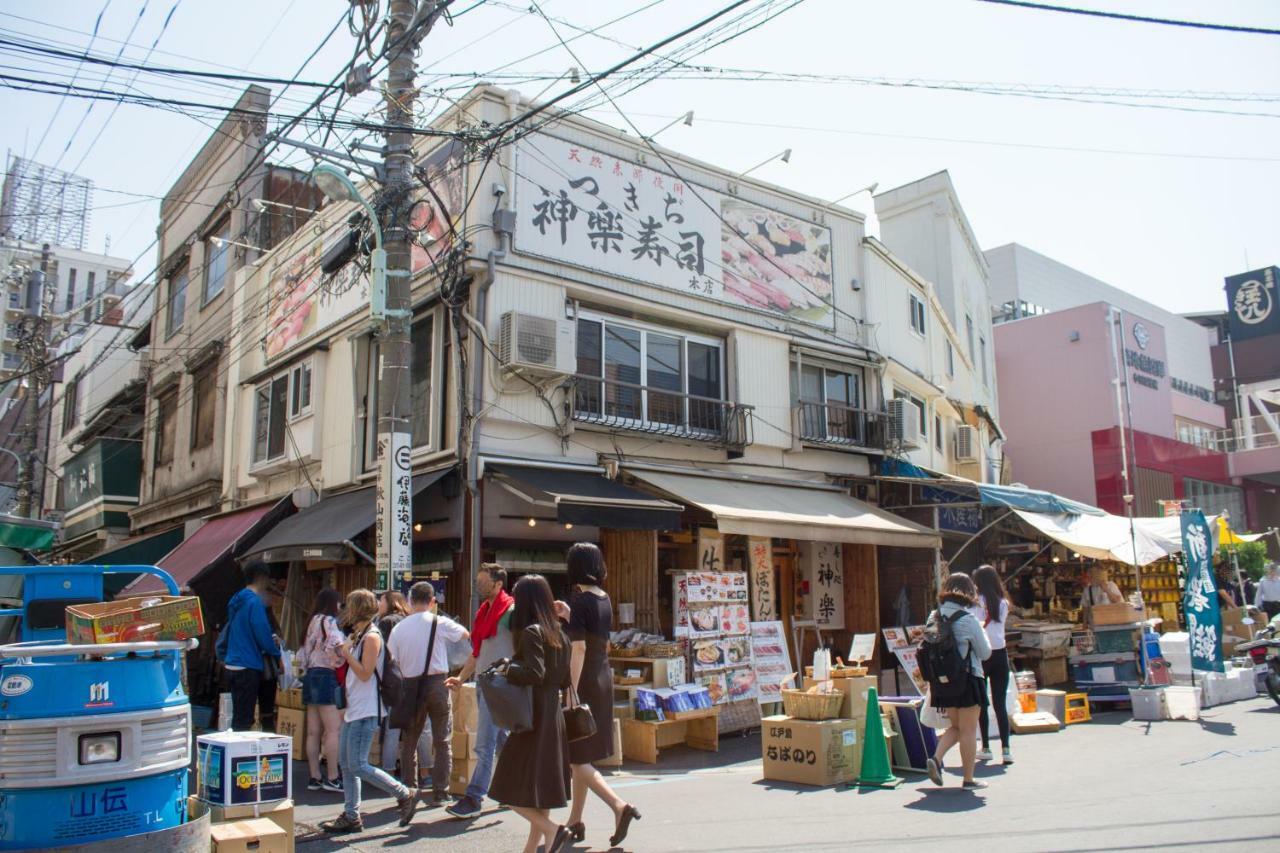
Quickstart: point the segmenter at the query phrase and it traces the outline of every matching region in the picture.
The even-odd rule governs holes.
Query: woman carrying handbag
[[[531,824],[524,853],[535,853],[543,843],[547,853],[557,853],[569,842],[570,832],[550,819],[550,810],[567,804],[570,787],[567,740],[560,692],[569,688],[569,643],[554,613],[554,600],[546,578],[536,574],[523,577],[512,590],[513,600],[511,627],[515,642],[515,657],[506,665],[505,678],[509,684],[530,689],[531,729],[512,733],[500,753],[488,796],[511,809]]]

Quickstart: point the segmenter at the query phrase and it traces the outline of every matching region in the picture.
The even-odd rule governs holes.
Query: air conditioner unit
[[[575,328],[572,321],[541,317],[510,311],[501,316],[497,347],[499,361],[507,369],[558,375],[567,375],[575,372]]]
[[[978,437],[976,427],[961,424],[956,427],[955,440],[955,457],[957,462],[978,462]]]
[[[891,440],[908,449],[915,449],[921,447],[920,422],[920,407],[908,399],[893,399],[888,402],[889,427]]]

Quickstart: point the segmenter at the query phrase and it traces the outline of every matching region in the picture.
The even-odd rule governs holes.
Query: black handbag
[[[594,736],[598,730],[594,716],[589,706],[580,702],[575,688],[570,686],[568,693],[569,705],[563,712],[567,741],[572,742],[587,739]]]
[[[495,726],[512,734],[531,731],[533,727],[533,707],[532,688],[527,685],[517,685],[510,682],[506,675],[505,664],[499,662],[475,676],[477,688],[482,695],[491,718]]]

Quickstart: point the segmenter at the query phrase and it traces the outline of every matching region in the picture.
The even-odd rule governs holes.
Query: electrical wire
[[[1114,12],[1015,0],[978,0],[978,2],[1042,11],[1046,11],[1132,22],[1237,33],[1280,36],[1280,30],[1264,28],[1162,18]]]
[[[44,130],[33,151],[32,158],[38,160],[39,153],[66,101],[65,99],[60,99]],[[92,48],[93,42],[98,38],[98,34],[104,15],[111,4],[112,0],[107,0],[97,15],[86,51]],[[73,84],[77,78],[83,64],[78,64],[72,78]]]

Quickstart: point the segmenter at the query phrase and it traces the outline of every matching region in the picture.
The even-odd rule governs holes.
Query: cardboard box
[[[287,690],[281,689],[277,689],[276,696],[276,708],[287,708],[299,710],[304,710],[304,706],[302,696],[302,689],[300,686]]]
[[[1039,712],[1032,713],[1022,713],[1011,715],[1011,728],[1014,733],[1024,734],[1059,731],[1062,727],[1061,722],[1049,712]]]
[[[859,677],[839,678],[831,680],[834,687],[845,694],[839,713],[840,719],[865,719],[867,712],[868,689],[877,686],[877,678],[870,676]],[[802,687],[806,690],[816,682],[810,678],[804,677]]]
[[[621,720],[615,718],[613,721],[613,751],[610,756],[595,763],[597,767],[621,767],[623,764],[622,735]]]
[[[477,762],[473,759],[465,761],[454,760],[451,766],[449,782],[449,792],[458,796],[464,795],[474,772]]]
[[[286,736],[253,732],[234,732],[228,731],[202,735],[197,738],[198,797],[207,802],[220,805],[236,805],[269,802],[290,799],[292,795],[292,739]]]
[[[861,721],[851,720],[806,721],[780,715],[763,718],[762,726],[763,776],[767,779],[822,786],[828,786],[856,780],[860,769],[863,733]]]
[[[69,643],[96,644],[152,640],[183,640],[202,635],[205,629],[199,599],[193,596],[158,595],[111,601],[66,606],[65,617],[66,631]]]
[[[454,728],[452,733],[451,748],[452,759],[455,763],[462,760],[472,760],[476,757],[473,755],[476,744],[476,734],[462,729]]]
[[[474,682],[468,682],[457,691],[452,693],[453,709],[452,707],[453,719],[452,724],[455,731],[462,730],[473,733],[477,731],[478,721],[478,709],[476,697],[476,686]]]
[[[276,718],[276,728],[279,735],[291,737],[293,746],[292,753],[293,759],[297,761],[306,761],[306,711],[286,707],[277,709]]]
[[[287,853],[288,849],[287,839],[284,831],[269,819],[259,818],[214,825],[210,831],[211,853]]]
[[[1094,604],[1090,610],[1090,618],[1093,625],[1106,625],[1125,624],[1139,621],[1144,618],[1143,614],[1128,603],[1120,603],[1118,604]]]
[[[1047,685],[1063,684],[1068,681],[1068,659],[1064,657],[1055,658],[1035,659],[1029,661],[1028,665],[1035,674],[1038,684]]]
[[[188,798],[188,816],[192,821],[209,813],[212,825],[254,818],[264,818],[272,821],[284,831],[287,839],[287,851],[291,853],[294,849],[294,804],[292,800],[284,800],[266,804],[256,804],[226,807],[210,804],[193,795]]]

